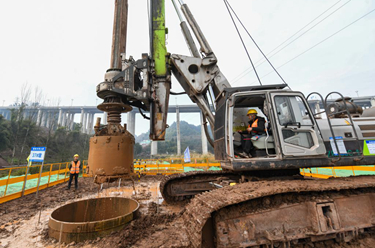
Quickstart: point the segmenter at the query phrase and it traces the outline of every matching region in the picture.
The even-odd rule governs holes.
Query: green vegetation
[[[26,165],[26,160],[29,154],[32,146],[46,146],[47,148],[45,163],[60,162],[65,162],[70,160],[74,154],[78,153],[82,159],[87,159],[88,157],[90,135],[84,134],[80,132],[81,126],[80,124],[75,123],[72,132],[64,127],[57,127],[56,120],[51,121],[49,128],[36,126],[35,119],[32,115],[24,119],[24,107],[22,106],[11,110],[11,120],[6,120],[0,114],[0,155],[12,165]],[[182,120],[180,124],[181,136],[181,153],[189,146],[191,154],[201,154],[202,150],[201,139],[201,127],[192,125]],[[162,156],[174,156],[177,152],[177,134],[176,123],[174,123],[167,129],[166,140],[158,143],[158,153]],[[143,147],[138,142],[148,138],[148,132],[137,137],[134,149],[134,158],[148,158],[150,155],[150,145]],[[213,153],[213,148],[209,145],[209,152]]]
[[[2,115],[0,115],[0,152],[3,151],[8,148],[8,147],[10,143],[9,136],[10,138],[9,130],[8,132],[9,127],[8,123]]]
[[[89,141],[90,135],[80,133],[80,124],[75,124],[72,131],[68,130],[64,127],[53,128],[57,125],[52,125],[52,121],[49,128],[37,126],[32,115],[25,118],[23,114],[24,109],[22,106],[19,108],[11,110],[11,120],[5,120],[3,116],[0,115],[0,155],[12,165],[25,165],[32,146],[46,146],[47,150],[45,160],[46,163],[53,162],[62,162],[69,161],[74,154],[78,153],[82,159],[88,159]]]
[[[90,135],[84,134],[80,132],[81,125],[75,123],[73,131],[69,131],[64,127],[60,127],[56,129],[48,143],[46,157],[54,162],[63,162],[71,160],[73,155],[77,153],[79,154],[81,159],[87,159],[88,157],[89,145],[89,141]]]

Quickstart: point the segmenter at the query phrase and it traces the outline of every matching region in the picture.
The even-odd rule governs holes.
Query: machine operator
[[[252,142],[252,138],[256,137],[256,136],[265,134],[265,124],[266,120],[262,117],[257,116],[258,112],[254,109],[249,109],[247,113],[249,120],[248,124],[249,122],[248,128],[244,131],[238,131],[241,135],[241,144],[243,152],[239,154],[241,155],[240,156],[247,158],[252,157],[251,153],[254,149],[253,143]]]

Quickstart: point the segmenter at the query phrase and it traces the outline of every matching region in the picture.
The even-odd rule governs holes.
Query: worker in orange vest
[[[68,186],[67,190],[69,190],[70,189],[73,178],[75,179],[75,188],[77,191],[78,187],[78,178],[81,168],[81,163],[79,160],[79,155],[75,153],[73,161],[72,160],[69,166],[70,174],[69,183],[68,181]]]
[[[259,135],[262,135],[266,133],[265,128],[265,119],[262,117],[257,116],[258,112],[254,109],[249,109],[247,113],[247,115],[249,119],[249,124],[246,130],[247,131],[238,131],[240,132],[242,137],[241,142],[241,144],[243,151],[240,155],[242,157],[247,158],[252,157],[251,152],[255,149],[251,140],[255,137]]]

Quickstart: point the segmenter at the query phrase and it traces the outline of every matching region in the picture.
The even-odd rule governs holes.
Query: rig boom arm
[[[100,83],[97,87],[97,95],[105,101],[109,99],[117,98],[117,101],[129,106],[135,107],[150,112],[150,140],[165,140],[165,131],[167,127],[167,118],[169,98],[171,86],[171,74],[172,72],[192,101],[198,105],[202,112],[205,121],[206,119],[212,128],[214,127],[214,109],[211,107],[218,98],[223,90],[231,87],[227,80],[217,65],[217,59],[208,42],[188,7],[188,6],[180,1],[182,11],[189,24],[189,25],[200,45],[201,54],[199,54],[193,40],[190,32],[178,9],[176,10],[180,17],[182,30],[189,48],[194,56],[187,56],[175,54],[168,54],[166,48],[166,38],[167,30],[165,26],[165,0],[151,0],[150,21],[150,55],[146,54],[142,54],[142,59],[136,61],[131,57],[128,59],[122,58],[122,70],[115,72],[111,71],[107,73],[105,82]],[[213,145],[212,139],[208,136],[206,130],[206,134],[209,139],[211,145]],[[176,7],[176,3],[172,1]],[[122,20],[114,20],[119,22]]]

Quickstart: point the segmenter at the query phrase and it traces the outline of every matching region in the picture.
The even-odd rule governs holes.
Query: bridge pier
[[[75,113],[71,113],[70,124],[69,128],[72,132],[73,131],[74,125],[74,119]]]
[[[82,130],[84,117],[85,112],[83,108],[81,108],[81,112],[80,119],[81,128]]]
[[[200,115],[201,123],[201,132],[202,148],[202,154],[207,154],[208,152],[207,139],[204,128],[203,118],[203,114],[202,111]]]
[[[88,125],[87,130],[87,134],[91,134],[93,129],[93,125],[94,113],[89,113]]]
[[[88,113],[85,112],[83,115],[82,130],[81,132],[84,133],[86,133],[87,127],[87,117]]]
[[[70,113],[69,111],[66,115],[65,120],[64,126],[65,126],[67,130],[69,129],[68,126],[69,128],[70,118]]]
[[[65,127],[67,115],[65,111],[63,111],[62,118],[61,126]]]
[[[91,129],[90,133],[91,135],[94,131],[94,129],[93,128],[95,123],[93,122],[95,122],[94,117],[95,119],[95,113],[92,113],[91,120],[90,131]]]
[[[157,155],[157,141],[151,141],[151,156],[153,156]]]
[[[41,116],[42,114],[41,109],[38,109],[37,117],[36,124],[38,126],[40,126],[41,122]]]
[[[57,126],[61,126],[62,120],[62,110],[60,107],[59,110],[58,119]]]
[[[42,127],[46,127],[46,115],[45,111],[42,111],[41,121],[41,125]]]
[[[50,127],[50,120],[51,116],[49,115],[51,115],[50,111],[46,111],[46,122],[45,127],[48,128]]]
[[[85,131],[87,131],[84,133],[89,134],[90,129],[89,126],[90,128],[90,123],[91,113],[87,112],[89,113],[86,113],[87,119]]]
[[[71,129],[72,123],[72,118],[73,114],[71,113],[69,113],[69,117],[67,127],[69,130],[73,130]]]
[[[95,122],[94,117],[95,119],[95,113],[92,113],[91,117],[91,121],[90,130],[91,128],[90,134],[92,134],[94,130],[93,128],[95,123],[93,122]]]
[[[180,126],[180,117],[179,108],[180,107],[176,106],[176,121],[177,137],[177,155],[181,155],[181,143]]]
[[[66,126],[68,122],[69,114],[70,113],[64,112],[63,116],[63,120],[62,125],[63,127],[67,127]]]
[[[134,137],[135,135],[135,112],[131,111],[127,113],[127,129]]]

